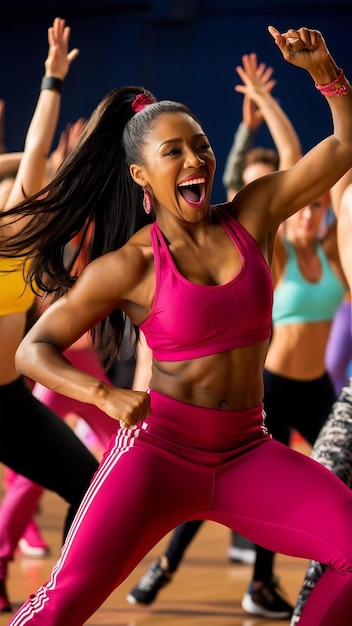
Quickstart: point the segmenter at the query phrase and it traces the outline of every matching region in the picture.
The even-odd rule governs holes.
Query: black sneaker
[[[242,608],[248,613],[261,617],[271,619],[290,619],[293,613],[293,607],[280,595],[278,583],[275,581],[264,584],[259,589],[254,589],[252,584],[250,584],[242,601]]]
[[[161,589],[171,581],[171,575],[165,572],[161,567],[160,560],[153,562],[147,571],[140,579],[135,587],[130,592],[127,596],[127,601],[131,604],[141,604],[148,605],[152,603]]]

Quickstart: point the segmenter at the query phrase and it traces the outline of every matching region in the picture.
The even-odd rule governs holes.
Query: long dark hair
[[[66,158],[48,185],[37,193],[2,214],[16,221],[27,215],[32,217],[17,234],[0,242],[0,255],[27,259],[25,279],[43,293],[52,293],[56,299],[67,291],[76,280],[75,270],[77,258],[84,246],[88,249],[88,262],[106,253],[119,248],[140,228],[152,220],[144,212],[142,202],[143,196],[141,187],[134,182],[128,169],[131,163],[143,164],[142,150],[145,138],[154,120],[163,112],[174,111],[184,112],[196,119],[189,109],[182,104],[169,101],[158,102],[150,92],[142,87],[132,86],[115,89],[106,95],[90,117],[75,147]],[[116,356],[122,341],[126,319],[123,312],[117,309],[91,330],[95,345],[100,348],[105,362],[110,364]],[[132,108],[132,104],[139,93],[145,93],[154,102],[136,115]],[[68,243],[78,236],[79,242],[69,259],[65,253]]]

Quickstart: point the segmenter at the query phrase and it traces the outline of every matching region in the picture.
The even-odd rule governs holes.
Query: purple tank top
[[[192,283],[180,274],[175,264],[164,237],[155,221],[151,228],[151,236],[156,274],[156,286],[152,308],[149,316],[140,326],[156,359],[163,361],[185,360],[209,355],[257,343],[268,339],[271,333],[273,289],[271,272],[257,244],[246,230],[231,216],[222,209],[212,209],[239,252],[242,260],[241,268],[238,274],[228,283],[216,286],[208,286]]]

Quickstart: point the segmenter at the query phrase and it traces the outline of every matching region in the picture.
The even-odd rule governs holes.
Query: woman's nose
[[[187,156],[185,160],[185,167],[203,167],[205,164],[205,160],[201,158],[198,154],[194,152],[190,152]]]

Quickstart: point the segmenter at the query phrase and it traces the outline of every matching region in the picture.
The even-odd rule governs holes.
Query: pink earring
[[[151,213],[153,206],[153,200],[151,195],[149,191],[144,187],[143,188],[143,207],[145,211],[145,213],[149,215]]]

